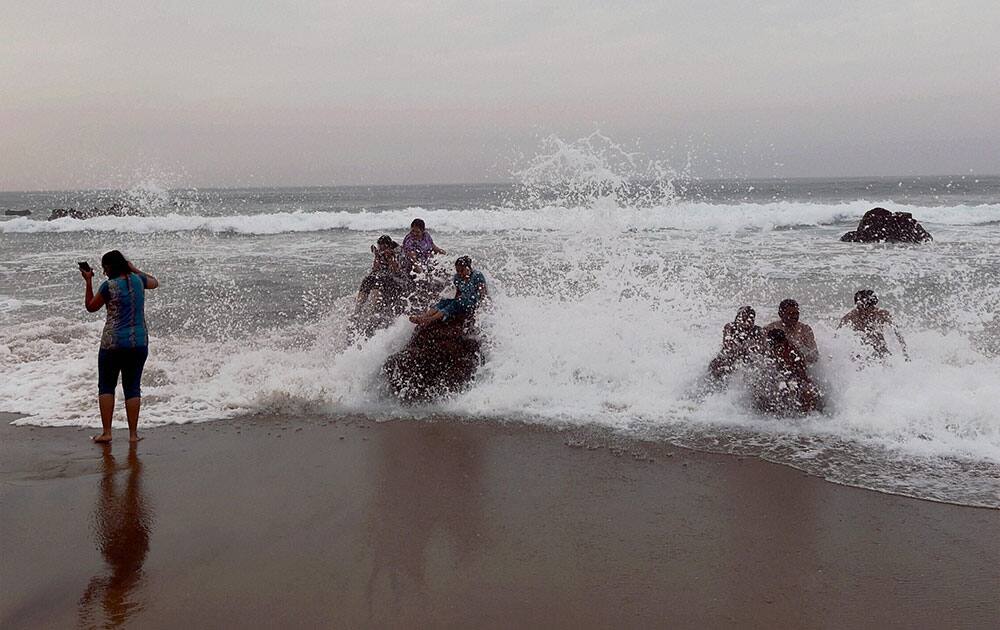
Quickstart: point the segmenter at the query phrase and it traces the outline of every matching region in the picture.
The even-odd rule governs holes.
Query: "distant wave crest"
[[[879,203],[867,202],[816,204],[789,202],[726,205],[702,203],[682,203],[644,208],[620,207],[612,200],[598,201],[586,207],[551,206],[529,209],[485,209],[451,210],[416,207],[379,212],[301,211],[221,216],[190,215],[177,213],[140,217],[99,217],[82,220],[67,218],[52,221],[36,220],[23,217],[0,222],[0,233],[59,233],[88,231],[122,233],[201,232],[259,235],[324,231],[328,230],[381,231],[405,229],[414,216],[420,215],[438,232],[485,232],[507,230],[538,230],[567,231],[583,224],[626,230],[692,229],[726,231],[761,230],[854,223],[866,210]],[[889,205],[892,209],[912,212],[918,220],[931,224],[963,226],[1000,223],[1000,205],[937,207],[909,207]]]

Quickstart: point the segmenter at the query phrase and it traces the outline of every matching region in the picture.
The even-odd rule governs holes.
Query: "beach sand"
[[[515,424],[464,423],[451,420],[391,422],[256,418],[150,429],[131,455],[125,431],[118,430],[110,451],[87,442],[92,431],[8,426],[11,416],[0,414],[0,541],[0,628],[124,625],[147,628],[308,627],[800,627],[988,628],[1000,626],[1000,511],[932,503],[831,484],[795,470],[750,458],[706,454],[619,438],[593,428],[559,431]]]

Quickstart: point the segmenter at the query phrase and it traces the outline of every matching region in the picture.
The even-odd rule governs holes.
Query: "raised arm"
[[[95,295],[93,288],[93,281],[94,271],[81,271],[81,275],[85,281],[85,307],[88,312],[97,312],[104,304],[104,297],[99,293]]]
[[[140,270],[129,260],[128,265],[131,272],[136,274],[143,278],[145,289],[156,289],[159,285],[158,280],[153,276],[145,273]]]

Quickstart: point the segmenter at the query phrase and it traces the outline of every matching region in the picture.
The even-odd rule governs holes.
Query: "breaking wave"
[[[146,234],[180,232],[204,232],[218,234],[266,235],[341,230],[371,232],[406,229],[414,215],[421,216],[439,232],[484,232],[504,230],[567,230],[575,223],[588,222],[618,230],[710,230],[717,231],[766,230],[795,227],[855,224],[864,212],[881,203],[867,201],[833,204],[815,204],[796,202],[726,205],[684,202],[661,206],[622,208],[608,198],[580,208],[552,205],[530,210],[497,208],[452,210],[417,207],[377,212],[305,211],[207,216],[172,213],[149,216],[123,217],[65,218],[49,221],[20,217],[0,223],[0,234],[94,232]],[[895,210],[910,211],[923,223],[956,226],[990,225],[1000,220],[1000,205],[933,207],[898,206],[881,202]]]

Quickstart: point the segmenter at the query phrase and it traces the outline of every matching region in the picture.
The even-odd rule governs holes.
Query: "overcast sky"
[[[604,135],[681,165],[690,157],[696,176],[817,176],[1000,173],[1000,1],[690,1],[628,2],[320,1],[177,0],[144,3],[30,0],[0,0],[0,190],[125,186],[150,177],[170,186],[258,186],[499,181],[549,133],[571,140],[600,129]]]

